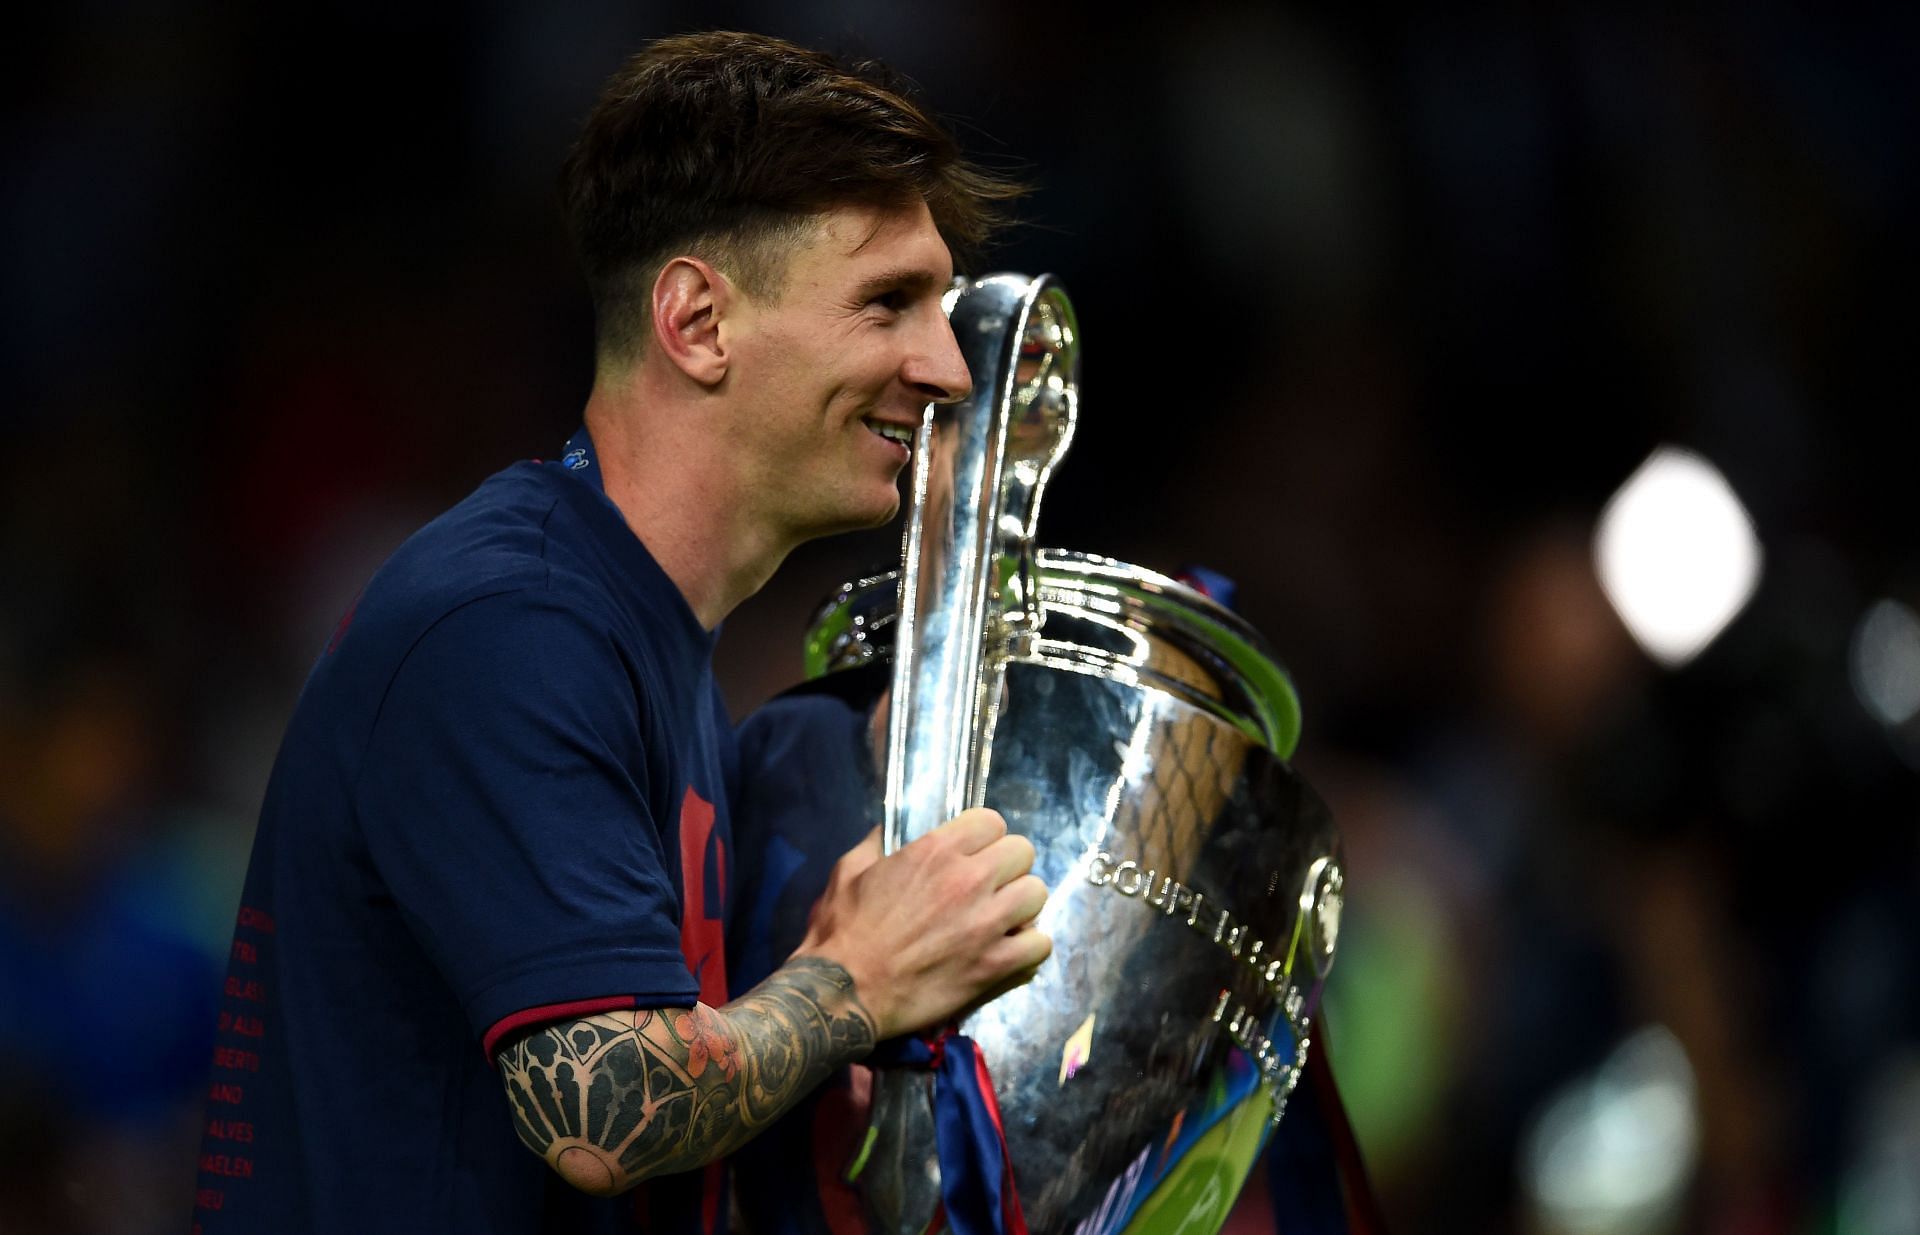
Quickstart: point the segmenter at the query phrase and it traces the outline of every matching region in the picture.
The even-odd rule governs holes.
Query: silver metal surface
[[[1293,753],[1301,727],[1298,695],[1262,637],[1240,617],[1182,583],[1146,568],[1089,554],[1042,548],[1034,551],[1032,595],[1053,624],[1043,637],[1003,638],[995,648],[995,658],[1081,669],[1164,690],[1212,711],[1285,758]],[[887,571],[845,583],[815,611],[808,639],[808,676],[859,667],[893,654],[900,571]]]
[[[954,286],[944,302],[974,383],[969,400],[946,409],[929,406],[916,439],[903,557],[889,736],[884,847],[888,852],[939,825],[978,798],[982,748],[990,722],[994,682],[984,670],[986,641],[995,618],[1006,612],[1007,562],[1017,576],[1030,555],[1032,530],[1047,476],[1071,438],[1077,405],[1077,329],[1069,301],[1049,276],[997,275]]]
[[[1033,1235],[1214,1235],[1299,1074],[1321,985],[1334,951],[1343,886],[1334,831],[1323,805],[1285,763],[1299,737],[1298,699],[1262,639],[1237,616],[1163,575],[1108,559],[1033,548],[1037,511],[1048,475],[1072,436],[1077,414],[1077,343],[1070,303],[1051,280],[1002,275],[956,288],[948,307],[975,379],[974,401],[922,424],[902,571],[852,583],[822,609],[808,647],[812,672],[868,662],[895,646],[886,785],[888,847],[908,842],[968,805],[992,805],[1033,842],[1050,897],[1039,921],[1056,948],[1033,982],[975,1010],[961,1022],[991,1068],[1019,1193]],[[924,1235],[941,1199],[927,1074],[883,1069],[875,1078],[872,1150],[857,1184],[875,1232]]]
[[[1029,1221],[1035,1232],[1071,1230],[1115,1198],[1141,1153],[1167,1145],[1177,1120],[1198,1122],[1227,1113],[1210,1097],[1234,1047],[1251,1057],[1274,1116],[1282,1111],[1303,1062],[1319,977],[1302,944],[1302,905],[1335,849],[1331,821],[1311,791],[1270,751],[1208,710],[1151,687],[1052,665],[1011,664],[985,799],[1037,845],[1036,870],[1052,891],[1039,923],[1055,940],[1055,953],[1033,982],[976,1011],[962,1026],[990,1062]],[[1259,1102],[1262,1094],[1242,1092],[1238,1102]]]

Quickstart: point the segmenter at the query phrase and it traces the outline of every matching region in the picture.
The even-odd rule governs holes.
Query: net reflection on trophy
[[[1323,805],[1286,763],[1299,736],[1299,705],[1290,683],[1259,635],[1232,612],[1166,576],[1111,559],[1035,548],[1037,513],[1048,476],[1075,433],[1079,342],[1070,302],[1052,279],[1003,275],[955,286],[947,306],[975,379],[972,401],[929,417],[919,437],[902,570],[850,584],[822,609],[809,640],[810,670],[822,673],[894,652],[886,779],[889,844],[904,843],[965,805],[991,805],[1036,846],[1035,871],[1052,891],[1039,922],[1056,948],[1033,981],[977,1009],[959,1026],[989,1064],[1020,1204],[1033,1235],[1215,1235],[1290,1092],[1309,1049],[1309,1027],[1336,938],[1342,885],[1335,833]],[[871,1149],[857,1183],[873,1231],[921,1235],[943,1210],[934,1082],[926,1073],[885,1069],[875,1078]]]

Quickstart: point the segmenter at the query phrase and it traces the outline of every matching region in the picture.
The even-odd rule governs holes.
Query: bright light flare
[[[1907,606],[1891,599],[1880,600],[1867,611],[1853,633],[1849,660],[1853,686],[1859,700],[1875,718],[1888,727],[1901,727],[1920,713],[1920,618]]]
[[[1762,553],[1751,519],[1721,472],[1699,454],[1673,447],[1660,447],[1615,493],[1600,516],[1594,546],[1597,573],[1606,595],[1634,639],[1652,658],[1673,669],[1685,664],[1707,647],[1750,600],[1761,575]]]
[[[1658,1025],[1643,1028],[1620,1043],[1595,1073],[1565,1086],[1536,1115],[1522,1145],[1522,1179],[1535,1215],[1534,1228],[1557,1235],[1630,1235],[1673,1230],[1698,1159],[1700,1127],[1694,1073],[1683,1047],[1670,1031]]]

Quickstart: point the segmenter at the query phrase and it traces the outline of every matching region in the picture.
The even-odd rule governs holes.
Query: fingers
[[[1007,834],[1005,819],[996,811],[989,808],[978,807],[965,810],[927,833],[923,840],[940,839],[936,844],[950,844],[962,855],[973,855]]]
[[[1035,847],[1026,837],[1015,834],[1007,834],[994,841],[980,852],[993,872],[992,886],[996,890],[1031,872],[1035,858]]]
[[[1005,935],[991,946],[984,957],[996,972],[1007,974],[1012,980],[1011,985],[1018,985],[1030,979],[1034,971],[1051,955],[1052,943],[1050,936],[1030,925]]]
[[[974,808],[960,813],[921,839],[937,846],[943,841],[970,863],[985,868],[988,888],[997,892],[1030,873],[1036,858],[1036,849],[1026,837],[1009,833],[1003,816],[989,808]]]
[[[1012,932],[1030,925],[1044,906],[1047,896],[1045,884],[1036,876],[1025,874],[994,892],[992,903],[993,924],[1002,932]]]

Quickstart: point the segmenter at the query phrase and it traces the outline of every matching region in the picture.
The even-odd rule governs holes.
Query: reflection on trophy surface
[[[854,666],[894,648],[885,770],[886,844],[896,848],[971,804],[993,806],[1037,847],[1035,870],[1052,892],[1037,925],[1054,939],[1054,953],[1032,982],[975,1010],[957,1026],[988,1065],[1021,1208],[1034,1235],[1214,1235],[1305,1065],[1311,1019],[1335,946],[1343,888],[1336,838],[1323,805],[1286,764],[1300,733],[1297,696],[1260,636],[1233,613],[1173,579],[1119,561],[1034,547],[1046,479],[1072,441],[1078,415],[1078,334],[1071,303],[1052,279],[1002,275],[955,285],[947,307],[975,383],[969,403],[930,411],[918,439],[901,571],[847,586],[823,611],[815,629],[816,671]],[[873,1230],[922,1235],[943,1211],[938,1082],[926,1071],[889,1067],[875,1077],[871,1151],[856,1181]]]

